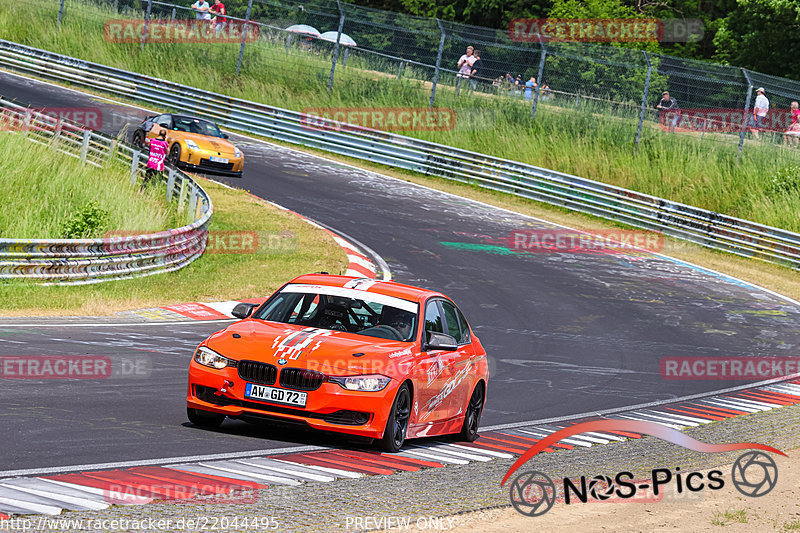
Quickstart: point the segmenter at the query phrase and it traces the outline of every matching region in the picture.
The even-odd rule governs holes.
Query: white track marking
[[[275,460],[279,462],[284,462],[291,465],[317,470],[335,475],[339,477],[352,478],[358,478],[363,477],[366,475],[359,472],[344,470],[331,467],[326,467],[301,463],[284,459],[280,459],[276,458]]]

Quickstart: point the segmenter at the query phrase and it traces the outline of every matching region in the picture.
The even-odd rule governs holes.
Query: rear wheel
[[[170,150],[168,159],[170,163],[176,166],[180,163],[181,153],[181,149],[180,144],[177,143],[172,146]]]
[[[468,404],[466,411],[462,429],[458,436],[461,441],[472,442],[476,440],[478,436],[478,429],[485,398],[485,390],[482,381],[475,388]]]
[[[132,143],[134,147],[140,150],[144,148],[144,134],[140,129],[134,132]]]
[[[404,444],[409,424],[411,408],[411,395],[410,390],[407,384],[403,384],[398,390],[385,429],[383,438],[380,445],[385,451],[392,453],[398,452]]]
[[[225,415],[187,407],[187,417],[192,424],[203,427],[212,428],[219,427],[226,417]]]

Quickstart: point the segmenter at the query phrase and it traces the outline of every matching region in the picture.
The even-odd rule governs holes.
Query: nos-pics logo
[[[512,482],[509,490],[511,502],[517,511],[527,516],[540,516],[549,511],[557,500],[563,500],[566,504],[577,503],[586,503],[591,499],[597,501],[624,501],[636,497],[637,492],[649,491],[657,498],[662,495],[664,486],[673,486],[677,493],[722,489],[725,484],[724,473],[719,470],[711,470],[706,474],[699,472],[683,472],[679,469],[656,468],[652,470],[648,479],[635,480],[632,473],[622,471],[613,476],[601,475],[590,477],[582,476],[578,479],[563,478],[560,489],[552,479],[542,472],[530,471],[519,474]],[[625,420],[600,420],[580,423],[557,431],[540,440],[520,457],[507,472],[501,483],[505,484],[520,467],[534,456],[562,439],[585,432],[619,431],[646,434],[702,453],[720,453],[738,450],[748,450],[736,460],[731,470],[731,481],[738,491],[747,497],[760,497],[770,492],[777,483],[778,473],[775,461],[761,450],[784,455],[781,451],[763,444],[753,443],[710,444],[696,440],[679,431],[653,422]]]

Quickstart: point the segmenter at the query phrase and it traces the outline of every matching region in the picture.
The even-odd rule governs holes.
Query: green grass
[[[743,509],[737,510],[730,509],[723,512],[714,512],[712,519],[712,525],[726,526],[732,523],[748,523],[747,510]]]
[[[81,211],[91,202],[108,214],[107,219],[84,237],[97,238],[111,230],[153,232],[183,226],[183,217],[178,217],[175,207],[168,206],[161,192],[151,188],[141,193],[138,186],[130,183],[128,167],[117,161],[103,169],[90,165],[83,166],[80,160],[24,138],[20,132],[0,132],[0,196],[2,200],[0,212],[0,238],[42,239],[66,238],[71,236],[64,232],[64,223]]]
[[[692,135],[669,135],[650,122],[644,129],[639,149],[633,153],[636,120],[602,114],[602,106],[558,107],[549,103],[541,105],[534,121],[530,120],[530,104],[509,98],[464,92],[457,98],[452,88],[440,83],[436,97],[437,106],[453,108],[457,124],[452,130],[407,132],[416,137],[575,174],[711,210],[800,232],[800,182],[793,180],[786,188],[772,188],[773,179],[799,172],[800,150],[747,140],[741,161],[737,161],[736,141],[732,136],[714,136],[701,139]],[[330,69],[328,56],[285,49],[282,37],[263,34],[259,43],[246,46],[242,75],[235,77],[238,44],[148,44],[142,53],[137,44],[110,43],[103,39],[103,21],[121,16],[80,0],[68,0],[62,28],[56,28],[57,2],[42,0],[15,1],[0,0],[0,33],[6,39],[238,97],[296,110],[312,107],[427,107],[431,84],[397,77],[379,71],[364,58],[350,56],[347,68],[337,68],[334,89],[328,94],[325,89]]]
[[[45,286],[19,281],[0,281],[0,313],[5,316],[18,315],[99,315],[125,310],[146,308],[195,301],[215,301],[266,296],[293,277],[310,272],[326,271],[334,274],[343,273],[347,263],[345,253],[325,232],[310,225],[292,213],[280,210],[240,190],[232,190],[199,177],[200,185],[210,194],[215,210],[209,229],[211,240],[219,232],[257,232],[260,247],[252,253],[207,253],[184,269],[171,273],[83,286]]]

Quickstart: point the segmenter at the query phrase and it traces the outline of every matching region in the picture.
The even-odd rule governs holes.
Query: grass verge
[[[84,286],[44,286],[18,281],[0,282],[0,315],[14,316],[105,315],[118,311],[197,301],[215,301],[266,296],[292,277],[315,271],[344,272],[347,263],[345,253],[325,232],[310,225],[292,213],[281,210],[240,190],[234,190],[198,177],[199,184],[210,194],[215,210],[209,230],[212,244],[216,235],[223,235],[227,243],[231,243],[230,235],[257,235],[259,246],[251,253],[233,253],[218,246],[214,253],[207,253],[184,269],[172,273]]]
[[[529,104],[506,98],[494,98],[464,92],[459,98],[444,86],[437,93],[437,105],[454,109],[457,125],[449,131],[417,131],[408,133],[425,139],[567,172],[723,213],[800,232],[800,151],[764,143],[748,142],[741,161],[737,161],[735,141],[718,142],[689,135],[669,135],[652,125],[644,129],[640,148],[634,153],[631,146],[636,121],[611,118],[594,113],[543,104],[531,122]],[[0,0],[0,30],[6,39],[231,95],[297,110],[313,107],[419,107],[427,105],[429,91],[422,81],[400,80],[360,67],[355,57],[347,68],[338,68],[333,92],[325,92],[330,65],[325,57],[286,49],[282,43],[265,39],[246,47],[242,76],[234,76],[238,44],[148,44],[142,52],[137,44],[110,43],[103,38],[103,22],[121,15],[85,1],[70,0],[60,30],[56,25],[57,1],[29,0],[23,4],[9,0]]]
[[[136,228],[144,232],[155,232],[183,225],[174,208],[167,205],[162,194],[153,190],[139,191],[138,185],[130,185],[129,170],[117,161],[105,168],[99,168],[92,165],[83,166],[79,159],[55,151],[51,147],[33,142],[14,132],[0,132],[0,196],[2,200],[0,212],[0,237],[25,239],[86,238],[100,238],[106,231]],[[91,211],[86,215],[82,215],[91,203],[96,209],[93,221]],[[72,235],[65,226],[71,221],[86,223],[79,226],[72,222]]]

